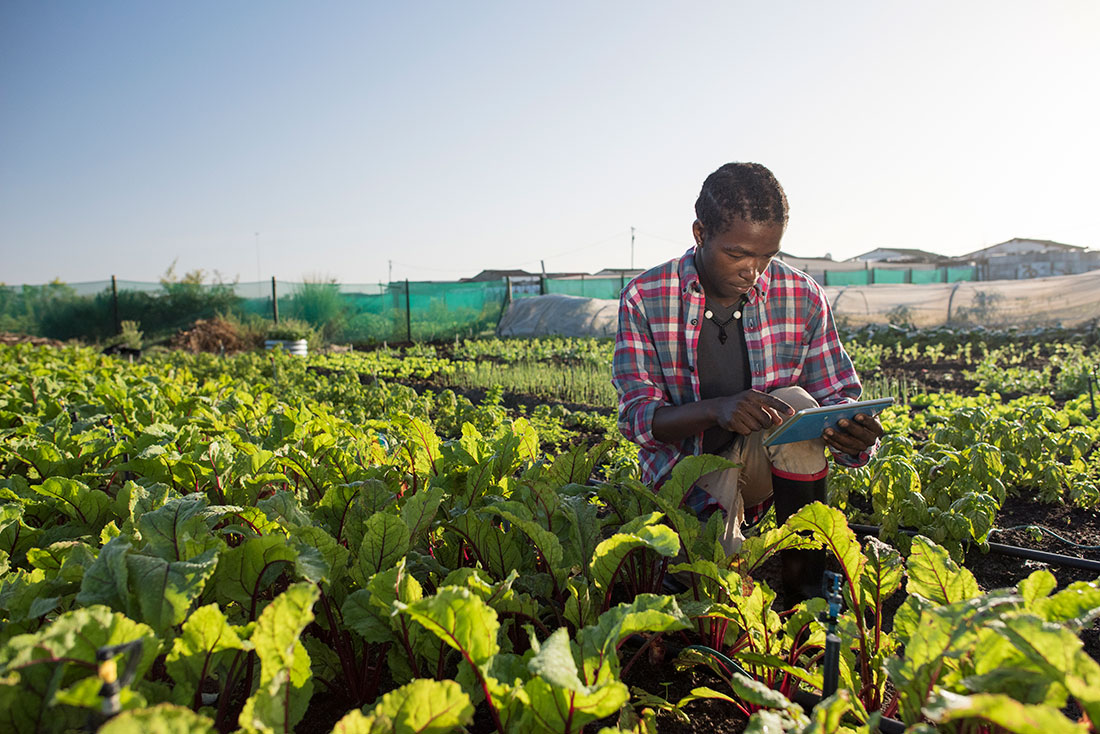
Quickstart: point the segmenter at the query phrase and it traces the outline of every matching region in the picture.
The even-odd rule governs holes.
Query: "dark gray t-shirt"
[[[705,307],[697,349],[697,359],[701,400],[731,395],[751,389],[751,374],[745,342],[742,318],[733,318],[734,311],[744,311],[744,302],[738,302],[727,308],[708,301]],[[719,453],[730,445],[735,434],[716,425],[704,432],[702,453]],[[723,328],[727,336],[724,343],[719,339]],[[711,319],[704,316],[708,310],[712,315]],[[721,329],[718,324],[725,324]]]

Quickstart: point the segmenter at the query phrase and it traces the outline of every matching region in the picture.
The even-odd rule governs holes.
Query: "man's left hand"
[[[824,431],[823,438],[826,444],[836,452],[853,456],[858,455],[873,445],[884,434],[884,430],[877,417],[861,413],[850,419],[843,419],[838,422],[835,428],[829,428]]]

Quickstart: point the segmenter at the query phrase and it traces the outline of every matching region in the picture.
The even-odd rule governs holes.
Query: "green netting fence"
[[[977,279],[977,269],[973,266],[959,266],[957,267],[941,267],[933,269],[899,268],[872,268],[850,271],[830,270],[824,271],[822,286],[852,286],[882,284],[902,284],[911,283],[922,284],[972,281]]]
[[[587,277],[563,279],[543,279],[543,288],[546,294],[559,294],[604,299],[617,300],[621,291],[631,279],[624,276],[616,277]]]
[[[121,332],[122,321],[135,322],[148,340],[155,341],[191,326],[195,321],[220,315],[239,319],[256,329],[274,328],[276,321],[292,319],[310,324],[326,340],[344,343],[415,342],[492,334],[509,299],[542,294],[557,294],[614,300],[630,279],[626,274],[604,277],[534,278],[480,282],[399,282],[368,284],[300,283],[279,281],[221,284],[108,280],[69,284],[0,286],[0,330],[59,339],[106,340]],[[956,282],[975,279],[974,267],[955,267],[932,270],[883,269],[826,272],[825,285]]]
[[[222,316],[239,319],[255,328],[275,327],[277,321],[285,326],[288,319],[306,322],[329,340],[350,342],[425,341],[491,333],[497,325],[509,291],[507,281],[462,283],[404,282],[377,284],[293,283],[274,281],[224,284],[156,283],[117,280],[67,284],[0,286],[0,330],[64,340],[73,339],[103,340],[120,333],[123,321],[134,321],[147,337],[154,340],[191,326],[196,320]]]

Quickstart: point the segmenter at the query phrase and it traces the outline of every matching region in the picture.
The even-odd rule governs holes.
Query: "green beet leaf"
[[[348,530],[353,526],[360,526],[365,522],[368,515],[357,501],[362,485],[338,484],[327,489],[321,499],[312,509],[314,519],[338,541],[346,540]]]
[[[1030,606],[1030,610],[1042,617],[1045,621],[1065,623],[1075,629],[1084,629],[1100,615],[1100,581],[1084,582],[1074,582],[1066,588],[1048,597],[1038,599]]]
[[[395,612],[394,601],[409,605],[423,598],[422,587],[416,579],[406,571],[403,559],[394,567],[376,574],[369,579],[365,588],[352,592],[342,606],[341,611],[345,625],[371,643],[381,643],[393,640],[399,620],[394,617]]]
[[[297,497],[291,492],[284,490],[278,490],[270,496],[258,501],[255,505],[263,510],[269,518],[278,522],[282,527],[296,529],[313,525],[312,518],[303,511]]]
[[[132,548],[130,540],[127,536],[120,536],[113,539],[101,548],[97,558],[88,569],[82,581],[81,589],[76,598],[77,603],[85,605],[104,604],[120,611],[127,609],[130,599],[129,568],[126,559]]]
[[[183,624],[181,633],[174,641],[165,661],[168,673],[175,682],[172,695],[178,704],[194,704],[204,679],[224,679],[234,656],[240,651],[252,648],[251,644],[241,638],[236,627],[232,626],[215,603],[198,608]]]
[[[420,536],[428,532],[444,498],[444,493],[442,489],[436,488],[424,489],[422,488],[406,500],[404,505],[401,509],[401,517],[408,527],[411,541],[416,543],[420,538]]]
[[[217,730],[212,720],[185,707],[164,703],[152,707],[125,711],[112,718],[97,730],[97,734],[217,734]]]
[[[292,543],[299,552],[299,558],[296,564],[296,570],[303,578],[314,581],[326,580],[334,584],[347,573],[347,564],[350,553],[348,549],[338,544],[336,540],[321,527],[313,525],[293,529],[291,537]]]
[[[589,686],[580,679],[568,631],[559,627],[544,643],[534,645],[535,654],[528,663],[528,671],[536,677],[524,683],[523,688],[530,705],[522,714],[522,731],[568,732],[579,732],[586,723],[612,714],[628,701],[630,691],[612,675]]]
[[[257,621],[251,640],[261,664],[260,681],[256,692],[247,700],[239,718],[239,725],[247,732],[257,731],[290,734],[306,712],[313,689],[309,656],[299,638],[305,628],[314,618],[312,608],[321,594],[315,583],[301,582],[291,586],[264,609]]]
[[[1027,577],[1018,582],[1017,589],[1022,598],[1025,608],[1030,609],[1054,592],[1057,587],[1057,580],[1049,570],[1041,569],[1033,572]]]
[[[1051,680],[1058,681],[1077,701],[1093,722],[1100,721],[1100,665],[1082,650],[1083,643],[1073,631],[1065,627],[1047,623],[1033,615],[1022,614],[993,623],[993,629],[1003,635]]]
[[[202,593],[218,562],[218,548],[212,548],[190,560],[169,562],[163,558],[134,551],[128,539],[121,535],[103,547],[95,561],[89,566],[76,599],[79,604],[105,604],[135,619],[147,623],[160,634],[183,621],[195,599]]]
[[[755,705],[772,709],[784,710],[792,708],[795,704],[791,702],[781,693],[772,689],[762,682],[733,671],[729,677],[731,687],[736,698],[706,687],[697,687],[678,702],[677,707],[682,707],[691,701],[709,699],[717,699],[733,704],[741,701]]]
[[[409,604],[394,602],[395,607],[431,632],[446,644],[458,651],[473,665],[486,665],[499,650],[497,639],[499,624],[496,612],[468,589],[457,587],[443,587],[434,595]]]
[[[591,689],[580,679],[567,628],[557,628],[543,643],[532,640],[532,647],[536,654],[527,664],[529,672],[540,677],[555,687],[574,692],[588,693]]]
[[[20,563],[28,550],[38,545],[38,540],[41,533],[40,529],[28,526],[22,521],[25,511],[22,506],[14,504],[0,505],[0,549],[7,553],[10,560],[14,563]]]
[[[186,560],[219,545],[219,541],[213,536],[202,515],[208,504],[202,495],[194,494],[183,497],[173,498],[160,508],[143,514],[137,518],[136,524],[145,543],[144,552],[172,561]]]
[[[595,468],[599,463],[614,446],[612,441],[604,441],[589,449],[582,443],[571,448],[556,457],[548,470],[548,478],[559,487],[569,484],[583,484],[587,482]]]
[[[496,524],[479,518],[469,510],[447,525],[459,534],[472,548],[483,568],[496,579],[503,579],[513,570],[527,571],[532,569],[525,559],[533,557],[520,535],[506,532]]]
[[[897,639],[904,648],[904,658],[889,658],[885,663],[891,679],[900,696],[900,711],[903,722],[914,723],[920,718],[920,710],[934,683],[945,688],[958,684],[964,671],[960,669],[960,660],[968,660],[977,646],[979,631],[999,618],[1013,611],[1020,598],[1010,593],[992,593],[943,606],[931,607],[918,604],[911,605],[909,614],[914,614],[920,607],[918,621],[905,624],[909,637]],[[911,601],[918,597],[911,597],[903,607]]]
[[[523,532],[542,557],[546,567],[559,583],[563,583],[565,579],[569,574],[570,569],[562,564],[564,553],[561,542],[557,536],[533,520],[520,517],[516,513],[507,511],[498,505],[485,507],[486,512],[493,514],[507,521],[513,527]]]
[[[545,732],[549,734],[580,734],[586,724],[613,714],[629,700],[630,694],[626,685],[618,681],[609,682],[586,694],[555,687],[543,679],[536,677],[524,684],[523,690],[530,704],[522,711],[517,730],[527,732]]]
[[[157,483],[146,485],[140,485],[132,481],[127,481],[122,485],[115,498],[112,512],[132,527],[136,527],[138,520],[146,514],[160,508],[174,496],[178,496],[167,484]]]
[[[259,595],[266,589],[284,572],[293,567],[298,557],[298,552],[285,537],[277,534],[247,539],[238,546],[225,550],[220,554],[214,578],[215,592],[222,603],[235,602],[241,605],[250,619],[254,618],[259,604]]]
[[[458,730],[472,721],[474,707],[469,697],[462,690],[459,684],[451,680],[438,681],[425,679],[417,679],[383,696],[369,712],[353,711],[342,718],[333,729],[333,734],[444,734]]]
[[[691,560],[696,560],[696,553],[702,549],[696,547],[702,525],[691,512],[680,508],[678,492],[674,491],[666,493],[662,487],[662,492],[654,494],[651,487],[637,483],[626,483],[625,487],[636,495],[646,506],[655,505],[662,514],[666,517],[668,522],[679,537],[682,544],[687,552],[687,557]],[[704,467],[710,464],[705,462]],[[725,557],[724,550],[721,555]]]
[[[785,527],[793,531],[808,531],[815,540],[820,540],[826,550],[840,562],[848,582],[858,588],[863,568],[866,561],[853,531],[849,529],[845,516],[840,510],[825,505],[819,502],[815,502],[801,509],[787,520]]]
[[[637,549],[646,549],[666,557],[675,556],[680,547],[679,538],[673,529],[663,525],[645,525],[633,531],[627,531],[628,525],[623,525],[623,530],[600,543],[595,549],[590,566],[591,577],[596,587],[605,593],[609,590],[621,564],[628,554]]]
[[[974,576],[968,569],[961,567],[952,560],[946,550],[920,535],[913,537],[910,555],[907,561],[908,580],[906,589],[909,594],[919,596],[939,604],[948,604],[974,598],[980,593]]]
[[[796,711],[789,710],[777,711],[763,709],[752,714],[744,730],[744,734],[784,734],[788,732],[819,731],[808,729],[809,720],[800,710]]]
[[[111,518],[111,498],[104,492],[92,489],[83,483],[76,480],[51,476],[41,484],[31,486],[32,490],[50,499],[52,505],[80,526],[96,534]]]
[[[690,628],[691,622],[681,610],[675,598],[665,595],[639,594],[632,602],[620,604],[604,612],[595,624],[579,631],[577,637],[581,655],[583,678],[590,685],[595,682],[604,682],[618,676],[617,648],[621,641],[630,635],[642,632],[669,632]]]
[[[563,565],[572,568],[587,569],[590,560],[601,539],[597,507],[584,496],[571,495],[562,497],[559,507],[561,517],[565,519],[568,528],[565,534],[558,536],[565,538],[562,545],[563,555]]]
[[[127,610],[130,616],[148,624],[160,634],[184,621],[194,601],[199,597],[217,565],[217,549],[213,548],[190,560],[169,562],[162,558],[132,552],[126,556],[130,594]]]
[[[737,465],[719,457],[704,454],[699,456],[689,456],[677,463],[670,477],[662,486],[658,494],[673,507],[680,507],[683,498],[702,476],[712,472],[725,470]]]
[[[576,628],[582,628],[596,621],[599,611],[599,607],[594,595],[593,590],[584,576],[568,578],[566,586],[569,595],[566,600],[563,616],[568,621]]]
[[[513,474],[526,462],[534,461],[539,455],[539,441],[537,433],[526,418],[521,417],[501,426],[492,442],[492,451],[494,458],[494,481],[499,482],[502,478]]]
[[[438,473],[436,466],[440,458],[440,451],[441,441],[430,425],[424,421],[415,417],[405,416],[396,422],[404,434],[404,441],[399,450],[409,457],[409,462],[416,473],[425,477],[429,475]]]
[[[101,605],[93,605],[61,615],[39,633],[14,636],[0,651],[0,731],[56,731],[73,718],[66,708],[50,708],[56,697],[66,688],[64,697],[71,701],[88,700],[80,691],[98,690],[96,650],[101,647],[142,640],[135,679],[140,680],[151,667],[159,648],[153,630]],[[91,706],[98,708],[98,695],[91,695]],[[87,715],[86,710],[78,719],[83,720]]]
[[[400,517],[384,512],[374,514],[368,519],[365,527],[362,541],[352,568],[353,577],[362,585],[373,575],[391,568],[408,552],[410,544],[410,532],[408,527]]]
[[[942,724],[965,721],[983,722],[997,726],[1003,731],[1018,734],[1086,734],[1089,730],[1085,724],[1073,722],[1054,707],[1021,703],[1004,694],[990,694],[960,695],[944,690],[935,693],[924,708],[923,712],[933,723]]]
[[[868,538],[864,550],[866,560],[860,580],[860,604],[862,608],[881,609],[883,603],[900,588],[903,574],[903,561],[899,553],[887,544],[872,538]]]

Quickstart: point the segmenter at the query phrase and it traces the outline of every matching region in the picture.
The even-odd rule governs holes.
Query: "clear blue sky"
[[[375,282],[392,278],[452,280],[491,267],[589,271],[630,265],[630,227],[636,227],[634,264],[644,268],[681,253],[689,246],[693,201],[704,176],[726,160],[755,160],[770,166],[786,188],[793,210],[783,249],[800,256],[850,257],[882,245],[960,254],[1020,235],[1100,248],[1100,83],[1100,4],[1092,0],[933,2],[405,2],[182,2],[5,0],[0,6],[0,281],[12,284],[106,279],[156,280],[175,260],[177,273],[200,268],[231,280],[335,278],[344,283]]]

